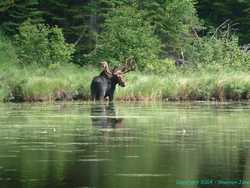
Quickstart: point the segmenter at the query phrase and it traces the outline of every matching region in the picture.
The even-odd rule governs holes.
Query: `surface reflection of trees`
[[[249,160],[249,153],[247,149],[244,149],[244,143],[240,143],[239,148],[242,148],[235,152],[226,151],[219,157],[223,157],[225,159],[221,159],[213,161],[208,157],[210,156],[204,156],[204,162],[200,165],[198,179],[201,180],[213,180],[213,183],[209,184],[201,184],[197,187],[202,188],[212,188],[210,187],[217,188],[225,187],[236,188],[240,188],[245,187],[247,186],[240,182],[245,180],[249,182],[248,176],[249,172],[247,168],[247,164]],[[210,167],[214,165],[214,168]]]
[[[114,103],[110,102],[112,103],[98,104],[92,104],[91,109],[91,115],[92,125],[97,128],[122,128],[123,126],[123,118],[119,118],[117,117],[115,108]]]

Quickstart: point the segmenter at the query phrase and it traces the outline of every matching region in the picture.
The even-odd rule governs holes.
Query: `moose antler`
[[[125,60],[125,65],[124,63],[120,69],[122,72],[122,73],[126,73],[132,71],[134,71],[136,68],[134,57],[130,57]]]

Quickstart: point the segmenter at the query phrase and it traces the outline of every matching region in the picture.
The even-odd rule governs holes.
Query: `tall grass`
[[[127,84],[125,88],[117,87],[115,96],[117,100],[218,100],[222,101],[227,100],[241,100],[250,99],[250,76],[247,72],[231,71],[209,72],[204,71],[194,72],[186,72],[178,71],[164,75],[145,74],[138,72],[131,72],[126,75]],[[9,63],[7,67],[4,63],[0,69],[1,80],[0,85],[0,101],[43,101],[66,100],[76,100],[74,99],[88,100],[90,96],[90,84],[93,77],[99,74],[97,69],[87,67],[79,67],[73,64],[60,65],[56,65],[49,68],[36,65],[25,66]]]
[[[133,100],[153,100],[157,99],[170,100],[218,100],[222,101],[227,100],[241,100],[250,99],[250,75],[246,72],[237,72],[233,71],[229,72],[224,72],[190,72],[186,73],[180,72],[173,73],[165,76],[150,75],[146,75],[138,73],[134,73],[128,76],[128,86],[124,88],[119,88],[117,94],[118,99]]]
[[[9,65],[4,74],[1,68],[0,73],[5,75],[1,82],[0,95],[0,100],[5,101],[42,101],[63,100],[84,99],[88,99],[90,93],[89,86],[93,75],[97,74],[95,70],[88,68],[81,68],[75,65],[71,64],[61,65],[57,65],[57,67],[49,68],[36,65],[32,65],[26,66],[10,64]]]
[[[245,71],[243,68],[234,70],[231,65],[216,69],[216,67],[207,65],[206,68],[196,69],[189,68],[188,71],[175,70],[164,75],[148,74],[137,72],[131,72],[126,75],[127,83],[126,88],[121,88],[117,86],[116,99],[121,100],[221,100],[246,100],[250,99],[250,78],[249,71]],[[99,74],[98,70],[92,67],[80,67],[75,64],[64,63],[60,64],[51,64],[47,66],[35,64],[36,63],[27,64],[19,61],[14,48],[9,40],[7,40],[0,32],[0,101],[43,101],[66,100],[77,100],[75,99],[88,100],[90,97],[90,84],[93,77]]]

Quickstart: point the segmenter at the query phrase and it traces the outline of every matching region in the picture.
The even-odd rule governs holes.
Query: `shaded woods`
[[[118,66],[131,56],[135,57],[137,71],[126,75],[127,84],[125,88],[117,88],[117,99],[130,100],[151,100],[155,99],[178,100],[237,100],[250,98],[250,79],[248,75],[250,68],[250,56],[249,51],[250,35],[250,15],[249,11],[250,5],[249,1],[230,1],[222,2],[215,0],[210,1],[204,0],[195,1],[191,0],[137,1],[125,0],[121,1],[111,0],[101,0],[75,1],[61,0],[57,1],[49,0],[40,1],[36,0],[1,0],[0,5],[0,94],[0,101],[32,101],[90,99],[90,83],[93,77],[99,74],[97,67],[100,61],[106,60],[112,66]]]

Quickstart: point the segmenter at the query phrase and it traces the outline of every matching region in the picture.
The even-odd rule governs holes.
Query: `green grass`
[[[204,71],[194,72],[190,71],[188,72],[178,71],[164,75],[147,74],[138,72],[131,72],[126,75],[127,84],[125,88],[117,87],[115,95],[117,100],[135,101],[136,100],[218,100],[222,101],[227,100],[246,100],[250,99],[250,76],[248,72],[229,70],[224,71],[208,72]],[[44,101],[67,100],[89,100],[90,96],[90,84],[93,77],[99,74],[97,69],[89,67],[79,67],[73,64],[61,65],[54,65],[48,68],[35,65],[21,66],[16,63],[2,63],[0,70],[0,101]]]
[[[0,101],[44,101],[65,100],[84,99],[88,99],[90,92],[89,88],[90,82],[93,76],[97,74],[95,70],[88,68],[81,68],[75,65],[71,64],[58,66],[50,68],[40,67],[35,65],[22,67],[14,64],[9,64],[8,68],[5,72],[0,70],[0,74],[3,75],[0,85]]]
[[[128,86],[125,88],[119,88],[117,94],[118,99],[133,100],[153,100],[157,99],[172,100],[218,100],[222,101],[227,100],[241,100],[250,99],[250,75],[246,72],[236,72],[232,71],[230,72],[214,72],[210,73],[204,72],[187,72],[189,73],[178,72],[163,76],[153,75],[147,75],[138,73],[134,73],[128,76]]]

